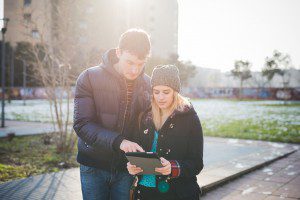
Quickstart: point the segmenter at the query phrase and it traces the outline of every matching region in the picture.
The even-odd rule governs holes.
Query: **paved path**
[[[245,175],[218,188],[208,193],[200,199],[204,200],[217,200],[221,199],[228,200],[241,200],[239,199],[248,200],[263,200],[300,199],[300,151],[298,151],[261,169],[259,169],[249,174]]]
[[[78,168],[74,168],[56,173],[45,174],[15,181],[8,182],[0,185],[0,199],[7,200],[24,200],[22,199],[31,200],[46,200],[50,199],[65,200],[76,200],[82,199],[81,192],[80,183],[79,172]]]
[[[212,189],[217,185],[224,183],[224,182],[235,178],[252,171],[287,155],[294,151],[299,149],[300,145],[296,145],[283,143],[279,143],[259,141],[249,140],[230,139],[211,137],[205,137],[204,158],[205,166],[200,175],[197,177],[199,185],[201,186],[204,191],[208,191]]]
[[[209,137],[205,137],[204,159],[205,167],[204,169],[198,177],[198,182],[204,191],[208,191],[231,179],[238,177],[255,169],[287,155],[299,149],[299,145],[266,142],[247,140],[228,139]],[[0,199],[12,200],[27,199],[55,199],[59,200],[66,199],[82,199],[80,185],[79,168],[75,168],[56,173],[46,174],[0,184]],[[299,169],[299,164],[294,166]]]

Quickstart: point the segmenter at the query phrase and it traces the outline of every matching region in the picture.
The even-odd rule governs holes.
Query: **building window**
[[[31,14],[29,13],[25,13],[23,16],[25,22],[27,22],[27,23],[31,22]]]
[[[87,6],[86,12],[87,14],[91,14],[94,13],[94,7],[89,6],[88,8]]]
[[[31,0],[24,0],[24,6],[30,6],[31,4]]]
[[[39,34],[38,30],[32,30],[32,38],[38,39],[39,38]]]
[[[82,21],[80,22],[79,23],[79,28],[82,29],[87,29],[87,23],[83,21]]]
[[[79,42],[82,43],[86,43],[87,42],[87,38],[84,36],[80,36],[79,38]]]

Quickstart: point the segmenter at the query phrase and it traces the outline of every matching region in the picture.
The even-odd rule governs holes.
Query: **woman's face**
[[[170,108],[173,102],[174,96],[174,90],[171,88],[167,86],[162,85],[158,85],[158,86],[153,87],[153,95],[155,102],[159,107],[161,109],[166,110]]]

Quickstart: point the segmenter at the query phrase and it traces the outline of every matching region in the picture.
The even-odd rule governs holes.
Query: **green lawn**
[[[236,138],[244,139],[263,140],[277,142],[300,143],[300,133],[299,135],[300,125],[287,124],[284,126],[280,126],[281,122],[271,121],[273,122],[267,121],[262,121],[258,122],[248,119],[246,120],[238,120],[224,124],[216,125],[213,130],[209,128],[207,128],[206,123],[203,123],[203,129],[204,135],[209,136],[223,137]]]
[[[77,152],[76,148],[72,154],[73,155],[65,156],[56,153],[56,149],[54,144],[44,145],[42,135],[38,135],[34,136],[21,136],[13,138],[13,140],[9,142],[6,138],[0,138],[0,182],[4,182],[10,180],[28,177],[34,175],[46,173],[51,172],[56,172],[64,168],[78,167],[78,164],[75,157]]]

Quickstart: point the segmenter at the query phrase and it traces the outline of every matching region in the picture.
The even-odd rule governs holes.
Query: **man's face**
[[[118,65],[119,67],[119,73],[123,75],[126,79],[130,80],[134,80],[139,76],[143,69],[146,61],[146,57],[145,59],[140,59],[135,55],[127,51],[121,51],[119,48],[116,52],[119,59]]]

